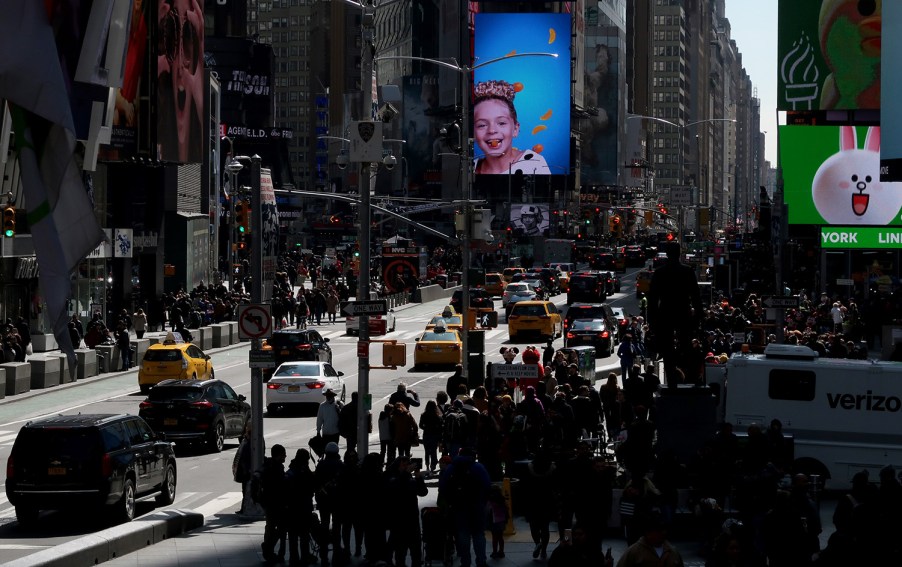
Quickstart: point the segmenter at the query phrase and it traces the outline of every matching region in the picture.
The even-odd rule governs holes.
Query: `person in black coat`
[[[265,457],[259,483],[262,487],[262,499],[259,503],[264,508],[266,521],[264,530],[263,543],[261,544],[264,560],[268,562],[275,562],[280,559],[275,553],[275,546],[277,542],[285,542],[285,517],[287,512],[285,495],[285,478],[284,463],[287,456],[285,448],[279,444],[272,446],[270,459]],[[284,548],[279,555],[284,559]]]
[[[340,458],[338,443],[330,442],[326,444],[324,457],[318,464],[315,471],[317,507],[320,515],[320,533],[323,539],[319,543],[320,557],[324,565],[328,563],[328,552],[330,543],[333,549],[333,558],[341,553],[341,527],[340,520],[337,516],[338,508],[341,504],[341,493],[342,489],[340,485],[344,464]]]
[[[291,565],[305,565],[313,559],[310,546],[310,537],[313,514],[313,500],[315,488],[314,474],[310,467],[311,454],[305,449],[299,449],[290,464],[285,477],[286,495],[288,510],[286,517],[286,528],[288,533],[289,553],[289,560]]]
[[[422,540],[419,516],[419,497],[427,496],[428,492],[421,470],[413,465],[408,456],[399,456],[386,473],[387,481],[386,485],[387,507],[389,514],[389,547],[394,557],[394,565],[406,565],[406,557],[409,549],[412,567],[420,567],[422,563]]]

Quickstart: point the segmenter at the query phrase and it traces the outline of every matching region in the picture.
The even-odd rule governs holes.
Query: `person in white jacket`
[[[337,401],[335,391],[330,388],[323,393],[326,399],[320,404],[317,415],[316,424],[317,435],[320,435],[325,443],[332,442],[338,443],[340,438],[339,431],[339,415],[341,407],[341,403]]]

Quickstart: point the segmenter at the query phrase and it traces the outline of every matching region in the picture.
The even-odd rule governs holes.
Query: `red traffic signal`
[[[669,233],[666,235],[666,239],[669,243],[669,241],[673,241],[675,237],[674,237],[673,233]]]

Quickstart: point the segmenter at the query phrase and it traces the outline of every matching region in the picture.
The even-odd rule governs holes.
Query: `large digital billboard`
[[[511,174],[520,171],[525,175],[567,175],[569,170],[571,66],[570,53],[571,19],[570,14],[536,13],[479,13],[475,15],[473,110],[474,165],[476,174]],[[554,53],[558,56],[510,56],[528,53]]]
[[[195,0],[158,0],[156,53],[157,107],[156,119],[157,131],[157,158],[164,161],[183,163],[199,163],[203,161],[204,85],[204,19],[202,5]]]
[[[548,232],[550,224],[549,211],[549,205],[542,203],[519,203],[511,205],[509,223],[512,228],[513,235],[517,237],[524,236],[548,236]]]
[[[784,182],[784,200],[788,208],[789,224],[874,226],[901,225],[900,213],[902,206],[902,183],[880,182],[880,127],[826,126],[781,126],[780,131],[780,156]]]
[[[880,107],[881,25],[882,6],[880,1],[792,0],[780,0],[778,11],[778,110],[801,111],[839,109],[876,109]]]

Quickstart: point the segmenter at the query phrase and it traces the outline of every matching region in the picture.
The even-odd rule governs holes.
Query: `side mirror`
[[[246,396],[242,395],[244,394],[239,394],[238,396],[238,400],[241,401],[246,401]]]
[[[323,341],[326,343],[330,342],[330,339],[328,338],[323,338]]]
[[[337,371],[338,376],[344,376],[344,372],[340,371]]]

